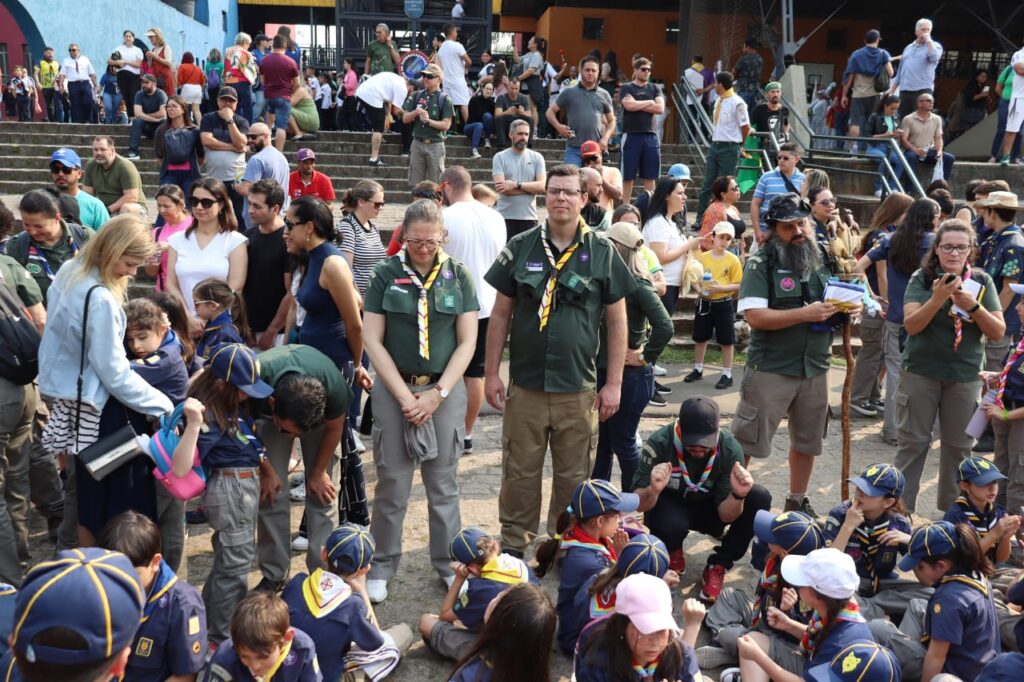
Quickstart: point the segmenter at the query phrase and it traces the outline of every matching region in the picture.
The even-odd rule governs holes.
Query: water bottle
[[[709,289],[710,284],[713,280],[711,273],[709,271],[705,271],[703,275],[703,286],[702,290],[701,295],[706,298],[710,297],[711,293]]]

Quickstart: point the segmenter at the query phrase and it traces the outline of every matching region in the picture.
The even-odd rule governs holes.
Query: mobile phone
[[[946,284],[952,283],[956,279],[956,275],[952,273],[945,273],[943,276],[943,283]]]

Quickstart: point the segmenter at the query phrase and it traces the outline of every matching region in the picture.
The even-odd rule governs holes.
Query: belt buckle
[[[411,383],[416,386],[425,386],[429,384],[430,376],[428,375],[413,375],[412,377],[413,381]]]

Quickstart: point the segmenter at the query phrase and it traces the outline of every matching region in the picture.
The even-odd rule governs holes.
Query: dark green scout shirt
[[[26,308],[43,302],[43,297],[39,286],[24,267],[12,258],[5,255],[0,255],[0,280],[14,291]]]
[[[628,329],[627,348],[633,350],[644,346],[643,359],[648,363],[655,363],[672,336],[673,330],[672,321],[651,282],[641,277],[634,277],[637,287],[626,299]],[[607,369],[607,327],[603,319],[600,330],[600,346],[597,362],[598,369]]]
[[[461,314],[479,310],[472,275],[462,262],[448,258],[428,292],[429,361],[419,355],[417,311],[419,290],[402,267],[400,254],[379,262],[373,271],[365,296],[365,311],[386,316],[384,345],[400,372],[411,374],[442,374],[458,344],[456,332],[456,318]],[[425,282],[427,277],[420,275],[421,282]]]
[[[650,477],[653,467],[661,463],[670,463],[673,468],[672,476],[662,495],[669,493],[684,496],[690,501],[701,502],[711,497],[716,506],[726,499],[731,491],[731,473],[735,463],[742,463],[744,458],[742,449],[729,430],[722,427],[719,432],[719,452],[708,479],[703,486],[708,492],[688,492],[683,484],[673,439],[673,434],[676,422],[672,421],[656,431],[647,438],[641,453],[641,459],[633,481],[634,489],[644,488],[650,485]],[[708,458],[697,459],[690,456],[684,452],[684,460],[692,483],[697,484],[701,477],[707,464]]]
[[[593,389],[596,385],[596,360],[599,344],[599,331],[605,306],[616,302],[634,291],[636,283],[611,243],[592,231],[575,239],[580,245],[559,273],[551,310],[545,330],[540,330],[539,310],[542,295],[553,268],[546,257],[539,226],[517,236],[507,243],[485,276],[485,280],[499,292],[514,299],[511,324],[510,363],[511,382],[526,389],[557,393],[570,393]],[[552,253],[557,263],[561,253],[551,244]]]
[[[309,376],[318,380],[324,385],[326,392],[325,420],[335,419],[346,414],[354,395],[344,376],[331,359],[311,346],[296,344],[289,344],[267,350],[258,355],[260,378],[272,386],[276,385],[286,374],[294,372]]]
[[[783,329],[771,331],[752,329],[748,350],[747,369],[796,377],[813,377],[825,373],[829,367],[832,338],[832,331],[816,331],[810,323],[800,323]],[[801,308],[806,304],[823,300],[824,290],[832,273],[826,265],[812,274],[806,285],[808,290],[805,298],[803,290],[804,285],[792,271],[781,269],[775,259],[760,251],[747,259],[739,293],[739,310],[762,308],[785,310]]]
[[[451,97],[445,94],[440,89],[431,94],[423,90],[413,92],[405,101],[403,109],[408,112],[414,111],[419,104],[427,111],[430,119],[438,121],[454,118],[454,107]],[[414,123],[413,134],[415,138],[442,141],[447,137],[445,132],[429,126],[417,119]]]
[[[51,282],[63,264],[74,257],[85,245],[89,238],[95,234],[93,230],[76,225],[77,233],[61,218],[62,237],[52,246],[46,246],[34,241],[27,233],[21,233],[12,237],[5,245],[5,252],[23,266],[37,283],[44,302]]]

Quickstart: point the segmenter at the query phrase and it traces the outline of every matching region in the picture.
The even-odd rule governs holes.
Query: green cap
[[[764,87],[764,91],[769,92],[773,90],[781,90],[782,88],[781,83],[775,81],[767,83]]]

